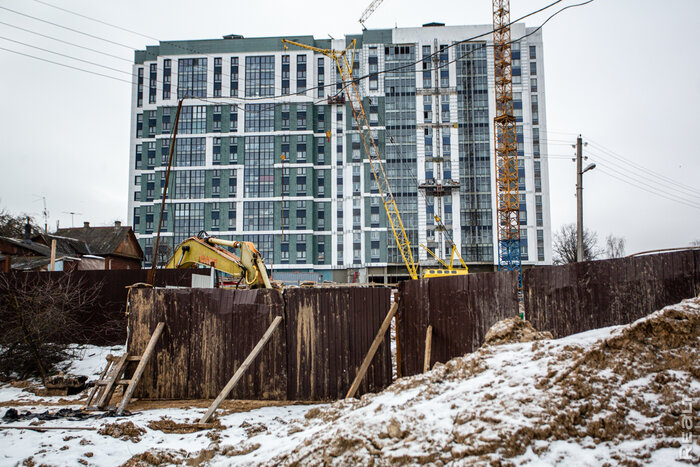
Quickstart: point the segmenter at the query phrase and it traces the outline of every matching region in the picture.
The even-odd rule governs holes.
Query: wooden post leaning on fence
[[[376,352],[383,340],[385,334],[390,326],[392,320],[398,309],[398,303],[394,302],[383,322],[356,376],[345,398],[353,398]]]
[[[229,394],[256,357],[270,338],[272,334],[282,320],[282,316],[277,316],[270,325],[265,333],[254,348],[229,381],[214,401],[204,416],[200,419],[199,423],[203,424],[208,422],[218,407]]]
[[[428,325],[426,332],[425,350],[424,357],[424,363],[423,372],[426,372],[430,370],[431,353],[432,343],[432,332],[433,330],[432,325]]]

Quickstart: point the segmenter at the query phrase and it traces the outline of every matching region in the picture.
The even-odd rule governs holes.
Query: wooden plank
[[[161,321],[157,325],[155,330],[141,359],[123,396],[119,406],[116,412],[118,416],[123,413],[132,396],[135,389],[149,361],[157,342],[161,335],[165,326],[165,323]]]
[[[120,377],[123,373],[128,355],[126,352],[113,367],[109,377],[110,383],[106,385],[102,394],[97,404],[97,408],[104,408],[110,401],[115,388],[115,383]]]
[[[209,408],[207,412],[202,418],[199,423],[207,423],[215,411],[221,403],[228,395],[239,380],[267,342],[276,328],[282,320],[282,316],[277,316],[270,325],[269,327],[258,343],[221,392]]]
[[[89,407],[100,389],[100,396],[102,390],[96,382],[91,391],[87,400],[86,399],[85,407]],[[101,373],[98,381],[103,380],[107,374],[113,362],[109,357],[115,357],[111,354],[107,356],[107,363],[105,367]]]
[[[396,313],[398,308],[398,304],[396,301],[392,306],[384,320],[356,376],[346,396],[346,399],[354,396],[377,350],[382,341],[384,336],[390,325],[391,321]]]
[[[432,332],[433,330],[432,325],[428,325],[426,332],[425,346],[424,363],[423,368],[423,372],[426,372],[430,370],[430,364],[432,345]]]

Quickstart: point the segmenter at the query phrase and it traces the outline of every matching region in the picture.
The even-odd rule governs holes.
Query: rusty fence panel
[[[76,321],[82,323],[82,329],[76,333],[72,343],[82,344],[105,345],[123,344],[126,340],[126,314],[127,286],[147,280],[147,270],[80,270],[69,272],[56,271],[52,272],[29,272],[15,271],[8,273],[0,273],[10,277],[11,281],[29,278],[33,281],[53,281],[68,278],[75,283],[80,283],[81,288],[86,291],[94,288],[98,290],[96,302],[90,310],[79,313],[76,317]],[[156,285],[187,286],[191,285],[191,275],[198,272],[194,270],[159,270],[156,279]]]
[[[188,399],[215,398],[245,359],[276,316],[284,315],[284,306],[281,293],[277,290],[177,289],[134,289],[131,296],[129,353],[139,356],[145,349],[151,334],[160,320],[167,324],[155,350],[153,362],[148,365],[137,392],[137,397],[153,399]],[[228,398],[284,400],[287,392],[287,364],[286,337],[283,327],[279,327]]]
[[[518,314],[518,304],[515,272],[505,272],[472,274],[465,276],[446,277],[404,281],[399,284],[399,334],[402,357],[401,368],[403,377],[421,373],[423,369],[427,325],[432,325],[431,367],[435,362],[445,362],[455,357],[472,352],[482,344],[487,331],[496,321]]]
[[[389,309],[391,292],[389,288],[339,287],[335,288],[296,288],[286,289],[284,294],[287,318],[288,384],[287,397],[291,400],[330,400],[344,398]],[[358,390],[358,394],[380,391],[392,382],[390,336],[387,332]]]
[[[667,253],[535,268],[524,271],[523,276],[526,316],[537,330],[551,331],[556,338],[593,329],[629,323],[663,307],[697,295],[700,291],[700,250]]]

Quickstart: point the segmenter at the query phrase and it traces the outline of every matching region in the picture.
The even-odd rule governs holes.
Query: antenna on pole
[[[74,225],[74,216],[77,215],[82,215],[82,213],[71,211],[67,212],[65,211],[62,213],[66,214],[70,214],[71,216],[71,226],[73,229]]]
[[[42,216],[44,219],[44,233],[48,234],[48,225],[49,211],[48,211],[46,198],[47,197],[38,195],[33,195],[37,198],[36,202],[40,199],[43,203],[43,207]]]

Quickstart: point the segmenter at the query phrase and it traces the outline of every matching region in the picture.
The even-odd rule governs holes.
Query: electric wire
[[[123,79],[109,75],[85,69],[50,60],[32,55],[9,49],[0,46],[0,50],[2,50],[20,55],[42,61],[64,67],[100,76],[108,78],[113,80],[120,81],[130,84],[132,84],[132,81]]]
[[[0,21],[0,24],[17,29],[39,36],[86,50],[97,53],[127,62],[131,64],[133,63],[133,61],[125,58],[102,51],[67,41],[61,39],[24,28],[8,23]]]
[[[4,40],[49,53],[53,54],[67,58],[96,66],[117,72],[125,74],[132,76],[132,73],[122,70],[108,66],[97,63],[92,61],[86,60],[69,55],[36,46],[23,42],[15,40],[2,36],[0,36],[0,39]]]

